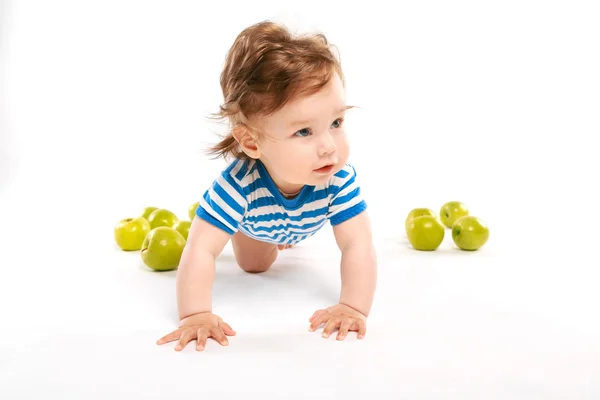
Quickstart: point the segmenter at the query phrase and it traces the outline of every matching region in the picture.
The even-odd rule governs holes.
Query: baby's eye
[[[339,118],[335,120],[332,124],[333,128],[335,129],[339,128],[342,124],[343,120],[342,118]],[[337,125],[336,127],[336,123],[337,121]]]
[[[309,129],[310,128],[304,128],[294,133],[294,136],[302,137],[306,137],[312,134],[311,133]],[[342,118],[337,118],[332,124],[332,128],[336,129],[340,128],[342,124],[344,119]]]
[[[295,133],[296,136],[305,137],[309,135],[310,135],[310,133],[309,129],[305,128],[300,130]]]

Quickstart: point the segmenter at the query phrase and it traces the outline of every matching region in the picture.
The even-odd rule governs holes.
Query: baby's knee
[[[278,254],[278,250],[276,246],[272,252],[268,254],[265,258],[261,259],[257,258],[248,258],[238,261],[239,266],[246,272],[251,273],[260,273],[265,272],[272,266],[276,259]]]

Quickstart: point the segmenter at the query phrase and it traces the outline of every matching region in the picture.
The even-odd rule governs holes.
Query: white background
[[[260,394],[265,398],[359,398],[370,394],[392,399],[600,399],[600,284],[597,137],[600,126],[600,11],[593,1],[413,2],[351,4],[347,1],[253,2],[145,1],[57,1],[0,1],[0,211],[0,398],[36,398],[173,398],[179,395],[233,397]],[[157,346],[154,341],[177,326],[174,273],[153,273],[140,262],[139,253],[121,253],[114,244],[111,230],[119,219],[138,215],[145,206],[167,207],[183,217],[225,164],[205,158],[202,148],[216,140],[221,128],[205,119],[222,101],[218,78],[227,50],[243,27],[265,19],[276,20],[299,32],[322,31],[339,48],[347,80],[347,103],[362,107],[348,112],[347,125],[352,147],[351,162],[356,166],[370,209],[379,259],[379,285],[364,341],[351,334],[343,343],[306,331],[313,311],[336,303],[339,293],[339,255],[329,228],[283,254],[268,273],[247,275],[236,266],[229,245],[218,261],[213,309],[239,332],[225,348],[211,340],[205,352],[197,353],[192,344],[178,354],[171,344]],[[490,226],[490,242],[477,253],[461,252],[454,247],[449,233],[436,253],[412,251],[403,233],[404,217],[414,207],[438,208],[448,200],[461,200]]]

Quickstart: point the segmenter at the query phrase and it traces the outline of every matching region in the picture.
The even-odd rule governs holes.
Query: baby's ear
[[[257,145],[255,136],[252,131],[242,124],[238,124],[233,128],[232,133],[233,137],[239,144],[243,152],[252,158],[257,159],[260,157],[260,150]]]

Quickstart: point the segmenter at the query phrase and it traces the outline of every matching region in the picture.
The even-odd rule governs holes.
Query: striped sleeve
[[[359,214],[368,207],[362,196],[360,186],[356,178],[357,174],[353,166],[347,164],[343,169],[336,173],[332,182],[331,189],[331,195],[327,217],[333,227]]]
[[[228,168],[220,174],[220,175],[205,192],[199,201],[199,205],[196,211],[196,215],[210,223],[232,235],[237,232],[239,224],[242,220],[246,211],[247,205],[247,201],[239,180],[235,178],[234,169]]]

